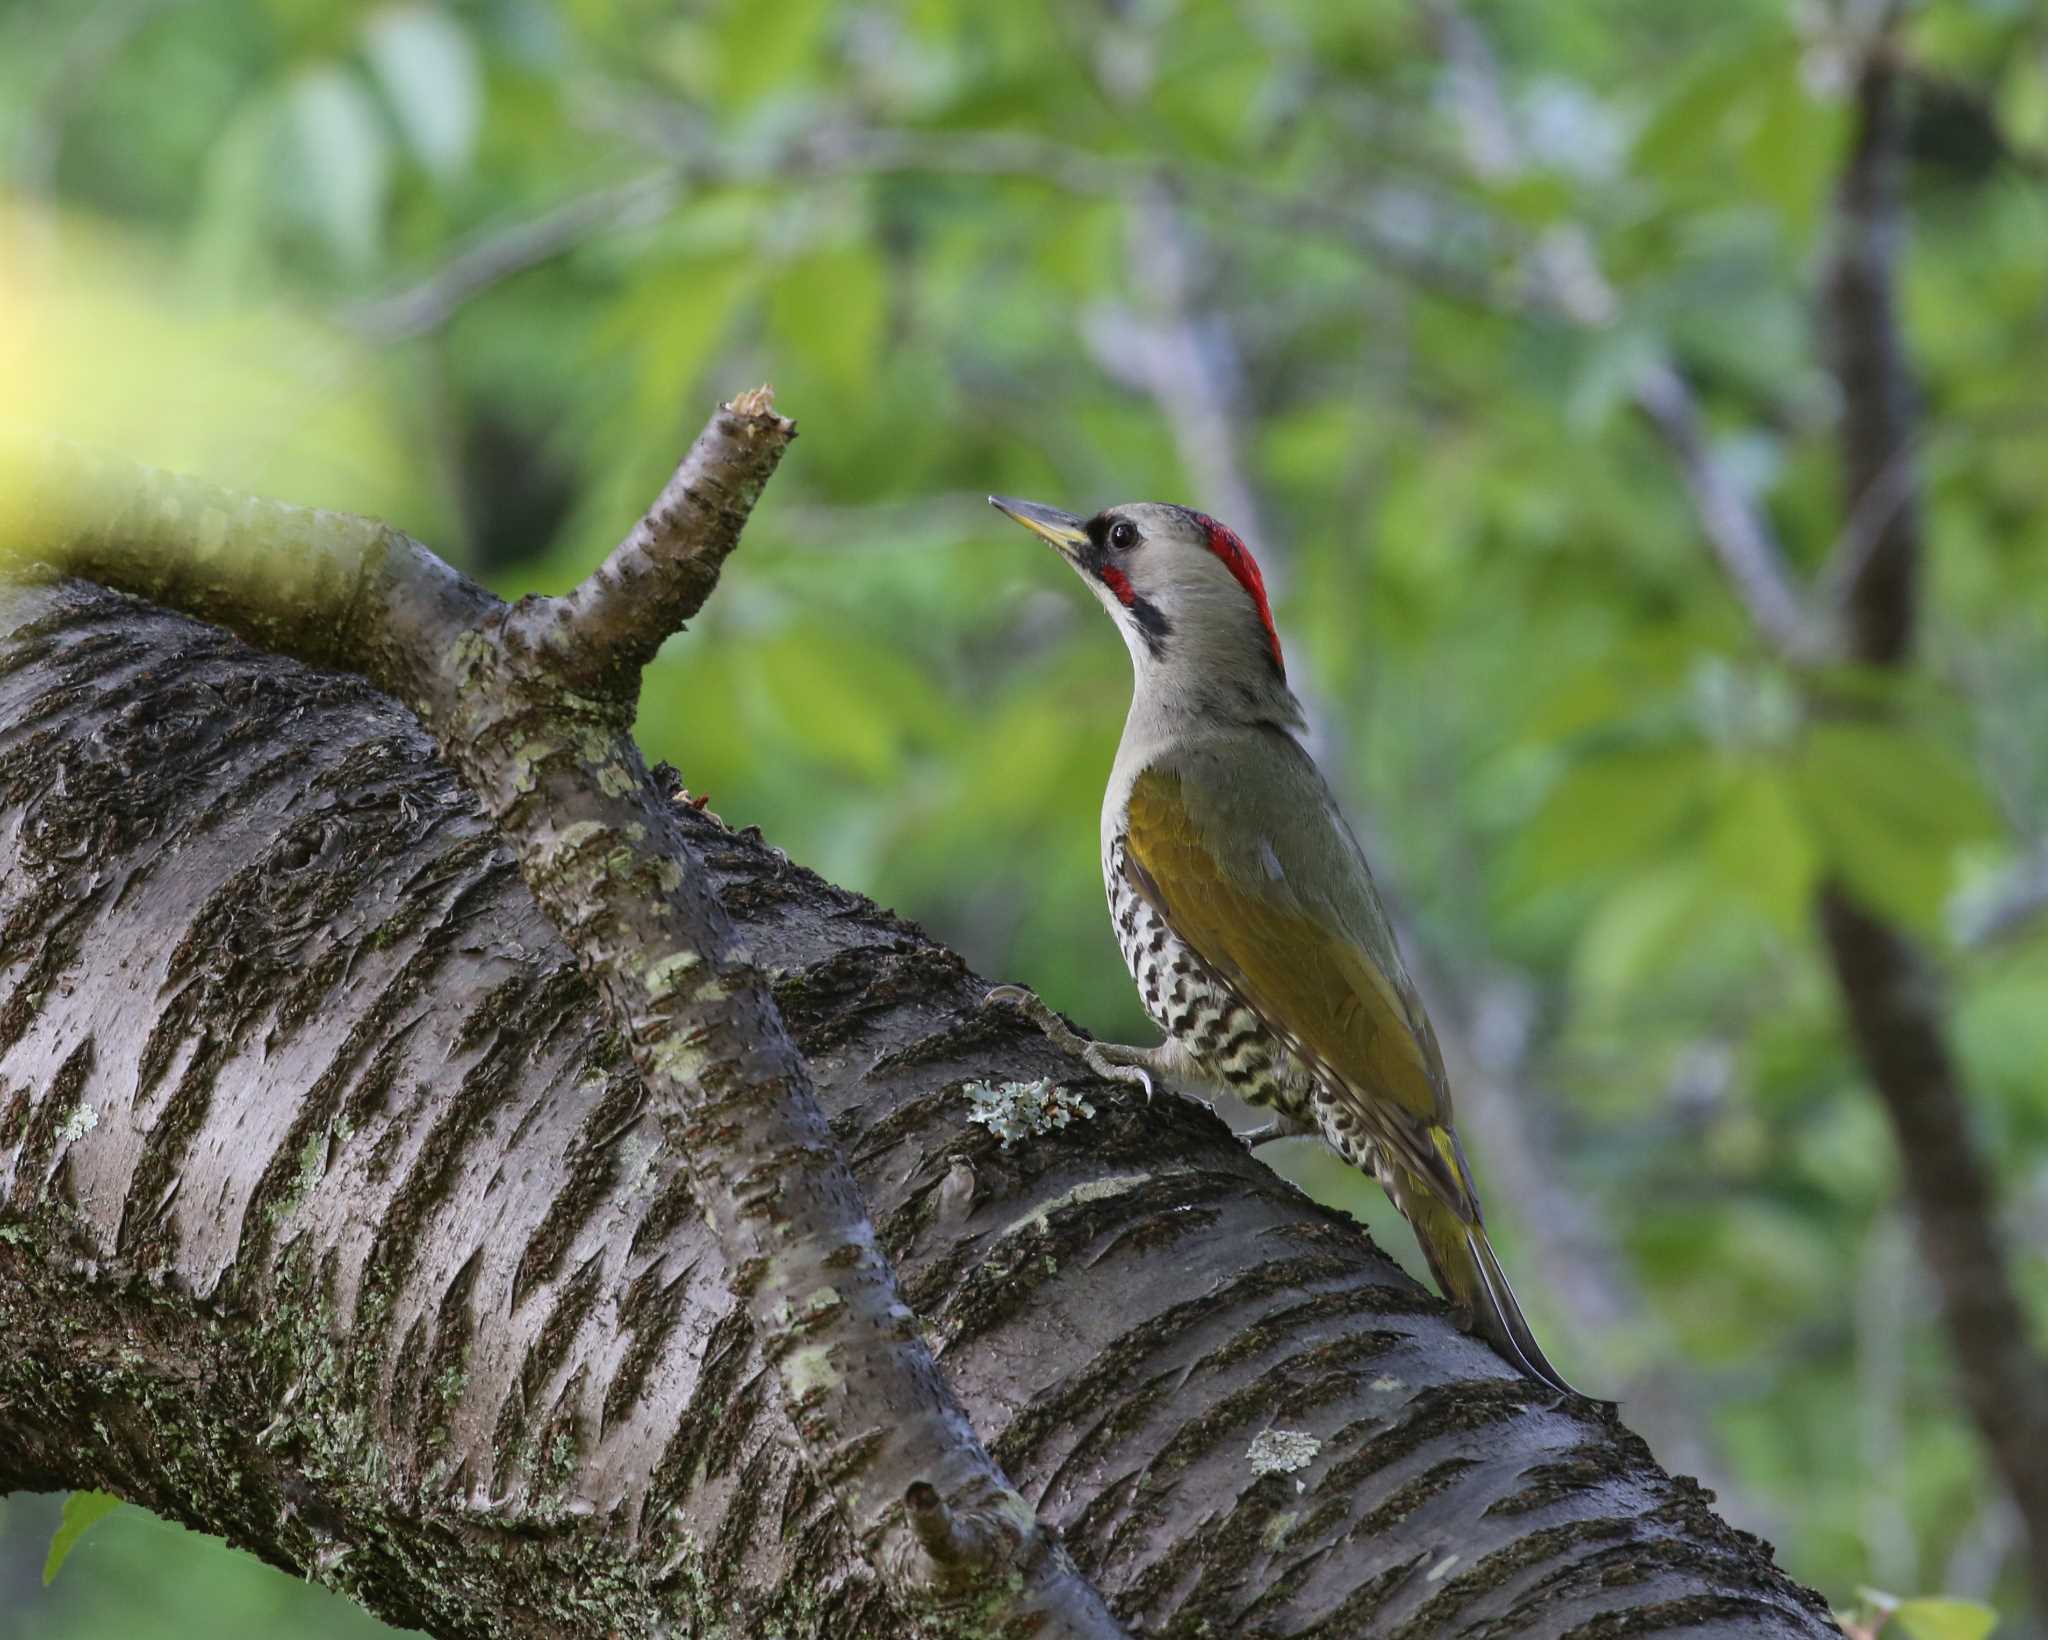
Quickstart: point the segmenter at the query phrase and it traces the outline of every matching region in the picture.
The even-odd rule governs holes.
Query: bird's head
[[[1076,572],[1116,622],[1134,659],[1141,691],[1150,679],[1211,695],[1220,690],[1246,704],[1254,716],[1270,716],[1280,701],[1295,710],[1286,684],[1283,654],[1258,565],[1240,537],[1211,517],[1177,505],[1148,502],[1114,505],[1087,519],[1036,503],[991,495],[990,504],[1052,545]]]

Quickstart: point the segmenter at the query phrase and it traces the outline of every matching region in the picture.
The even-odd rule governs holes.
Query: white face
[[[1153,666],[1201,669],[1238,682],[1284,684],[1284,665],[1256,563],[1237,536],[1204,515],[1166,503],[1135,503],[1113,506],[1087,520],[1035,504],[992,497],[992,503],[1055,547],[1118,623],[1141,674]]]

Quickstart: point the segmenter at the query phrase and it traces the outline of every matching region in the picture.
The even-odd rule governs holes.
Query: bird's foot
[[[1235,1136],[1248,1151],[1281,1139],[1302,1136],[1315,1136],[1317,1128],[1296,1118],[1283,1115],[1276,1115],[1269,1120],[1254,1127],[1235,1132]]]
[[[1020,986],[1004,985],[993,988],[984,998],[984,1005],[1007,1006],[1025,1015],[1057,1048],[1081,1060],[1093,1072],[1104,1079],[1139,1088],[1149,1103],[1155,1092],[1150,1068],[1154,1050],[1123,1045],[1102,1043],[1079,1035],[1034,992]]]

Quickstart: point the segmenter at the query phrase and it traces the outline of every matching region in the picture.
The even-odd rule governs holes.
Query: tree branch
[[[719,410],[647,512],[597,570],[565,597],[531,603],[514,616],[513,640],[545,648],[556,666],[587,688],[637,693],[639,674],[669,636],[679,632],[708,600],[766,481],[795,432],[794,424],[773,412],[771,391],[765,387],[743,394]]]
[[[2037,1456],[2048,1449],[2048,1365],[2041,1358],[1998,1231],[1997,1191],[1974,1134],[1967,1100],[1946,1039],[1938,983],[1911,941],[1861,905],[1839,884],[1829,884],[1820,896],[1819,919],[1859,1057],[1891,1122],[1906,1194],[1917,1220],[1919,1252],[1933,1277],[1964,1400],[1983,1441],[1988,1460],[2014,1501],[2025,1530],[2027,1564],[2038,1602],[2048,1604],[2048,1472]]]
[[[717,414],[656,510],[607,565],[566,600],[530,599],[511,610],[406,538],[372,524],[228,497],[192,483],[69,472],[45,495],[33,469],[12,474],[29,500],[16,545],[60,568],[221,621],[264,646],[359,670],[408,701],[515,853],[534,897],[601,987],[664,1128],[683,1155],[780,1381],[814,1474],[827,1481],[856,1541],[907,1609],[937,1597],[1079,1636],[1122,1632],[994,1465],[945,1384],[896,1282],[765,982],[684,845],[674,803],[652,783],[629,731],[639,669],[622,663],[660,641],[655,629],[701,598],[794,431],[761,393]],[[955,1511],[1011,1522],[1006,1549],[969,1567],[934,1567],[912,1529],[902,1500],[915,1482],[935,1486]],[[646,613],[622,603],[622,566],[654,583]],[[261,524],[249,543],[222,533],[253,509]],[[571,657],[576,635],[591,636],[597,651]]]
[[[392,342],[431,333],[443,327],[469,300],[518,274],[552,261],[600,234],[637,222],[657,219],[672,208],[678,196],[680,179],[671,169],[662,168],[621,183],[575,195],[530,218],[480,235],[424,280],[353,308],[346,316],[349,324],[373,340]]]
[[[1126,157],[1020,131],[931,130],[852,123],[825,124],[754,150],[718,144],[693,117],[622,90],[589,112],[592,123],[621,134],[664,163],[643,176],[566,200],[531,219],[485,234],[425,279],[354,309],[350,322],[378,340],[396,340],[437,330],[467,301],[511,276],[542,264],[627,223],[657,218],[702,189],[768,183],[797,184],[893,175],[953,176],[1020,181],[1086,199],[1121,200],[1158,188],[1217,218],[1288,238],[1312,235],[1348,248],[1383,271],[1433,295],[1477,306],[1579,320],[1569,295],[1541,282],[1529,289],[1511,267],[1523,250],[1513,226],[1469,204],[1412,186],[1402,189],[1399,226],[1314,193],[1284,190],[1216,165]],[[1476,267],[1441,252],[1438,245],[1459,239],[1478,241],[1493,259]],[[1550,312],[1553,296],[1568,306]]]
[[[1670,451],[1692,498],[1704,538],[1760,635],[1788,660],[1804,663],[1822,660],[1836,647],[1812,617],[1769,524],[1709,447],[1691,388],[1673,363],[1661,357],[1645,366],[1636,378],[1635,403]]]
[[[927,1623],[879,1586],[832,1495],[850,1471],[816,1469],[743,1278],[587,971],[538,910],[493,829],[410,715],[360,683],[249,651],[217,631],[76,583],[0,590],[0,1330],[0,1487],[105,1486],[342,1590],[393,1621],[446,1636],[565,1640],[664,1632],[846,1640],[986,1634],[979,1617]],[[1606,1416],[1534,1392],[1375,1250],[1355,1226],[1283,1185],[1194,1104],[1108,1093],[1017,1021],[979,1006],[987,984],[917,930],[671,802],[690,863],[772,985],[922,1326],[993,1450],[1133,1627],[1149,1634],[1631,1633],[1689,1628],[1819,1640],[1826,1612]],[[968,1086],[1045,1078],[1089,1092],[1096,1116],[1007,1146],[966,1121]],[[1267,1429],[1316,1449],[1303,1468],[1260,1474],[1247,1449]],[[915,1550],[943,1538],[918,1492]],[[967,1559],[981,1527],[946,1495]]]
[[[1898,325],[1894,272],[1906,235],[1899,199],[1902,123],[1894,42],[1886,29],[1864,51],[1854,87],[1854,134],[1834,202],[1833,245],[1821,280],[1828,351],[1842,394],[1842,460],[1851,546],[1836,575],[1853,657],[1872,666],[1898,666],[1909,660],[1917,619],[1921,534],[1913,431],[1915,392]]]

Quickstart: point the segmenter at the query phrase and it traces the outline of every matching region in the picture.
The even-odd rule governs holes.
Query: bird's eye
[[[1138,539],[1138,532],[1135,526],[1127,520],[1119,520],[1112,525],[1108,535],[1109,544],[1114,549],[1121,551],[1128,550],[1136,544]]]

